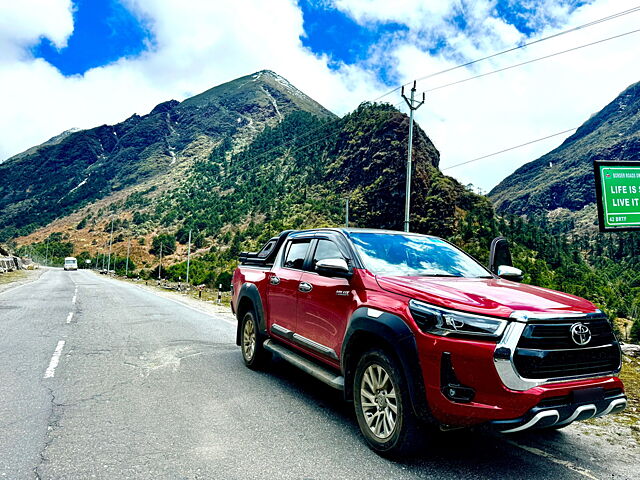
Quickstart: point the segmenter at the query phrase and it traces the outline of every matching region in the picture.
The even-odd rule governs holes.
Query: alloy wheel
[[[253,318],[251,314],[247,313],[244,318],[243,339],[242,346],[245,359],[249,362],[252,360],[255,353],[257,339],[256,334]]]
[[[380,439],[385,439],[391,436],[394,431],[398,417],[398,405],[395,386],[388,372],[381,366],[377,364],[370,364],[362,377],[360,388],[360,396],[362,412],[368,427],[373,435]]]

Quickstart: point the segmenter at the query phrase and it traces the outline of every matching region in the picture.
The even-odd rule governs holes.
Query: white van
[[[75,257],[66,257],[64,263],[64,270],[76,270],[78,269],[77,260]]]

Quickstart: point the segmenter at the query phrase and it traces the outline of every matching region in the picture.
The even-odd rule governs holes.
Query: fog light
[[[446,398],[454,402],[461,403],[468,403],[472,401],[475,395],[475,390],[472,388],[461,384],[457,378],[454,371],[451,358],[451,353],[447,352],[443,352],[441,359],[441,391]]]

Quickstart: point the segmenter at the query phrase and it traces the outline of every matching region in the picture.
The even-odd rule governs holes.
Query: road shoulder
[[[18,270],[11,272],[0,274],[0,294],[6,291],[8,291],[36,281],[47,271],[43,268],[35,270]]]
[[[143,281],[130,280],[117,277],[109,277],[107,278],[132,285],[149,292],[155,295],[181,304],[187,307],[215,317],[224,319],[225,321],[236,324],[237,320],[228,306],[215,304],[208,301],[201,301],[194,298],[183,293],[165,289],[152,284],[147,284]],[[97,273],[91,272],[97,275]]]

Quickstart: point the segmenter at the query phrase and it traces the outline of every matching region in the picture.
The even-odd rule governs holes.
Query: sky
[[[182,100],[219,84],[264,69],[272,69],[338,115],[344,115],[364,101],[380,99],[407,111],[398,91],[382,96],[400,85],[417,79],[417,94],[427,90],[425,103],[414,116],[441,153],[441,167],[448,175],[487,191],[520,166],[559,146],[569,133],[460,167],[448,168],[460,163],[578,126],[614,99],[625,87],[640,80],[640,32],[575,51],[441,89],[447,84],[640,28],[640,11],[440,75],[424,78],[455,66],[557,33],[640,5],[640,0],[377,0],[55,0],[0,0],[0,161],[71,128],[85,128],[120,122],[135,113],[146,114],[157,104],[170,99]]]

